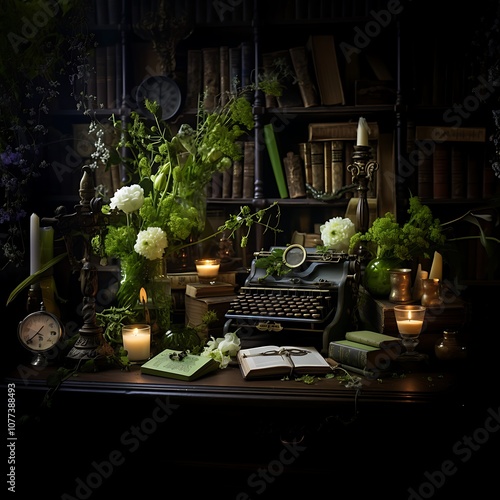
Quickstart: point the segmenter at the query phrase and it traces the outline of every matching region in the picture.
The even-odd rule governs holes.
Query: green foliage
[[[292,270],[285,263],[283,259],[284,249],[276,248],[271,251],[270,256],[262,257],[258,258],[255,263],[255,267],[266,270],[266,274],[260,278],[261,281],[270,276],[283,276],[289,273]]]
[[[429,206],[422,205],[418,197],[414,196],[410,198],[410,206],[408,210],[409,220],[401,227],[393,214],[389,212],[382,217],[377,218],[365,234],[357,232],[350,240],[350,252],[362,242],[366,243],[369,251],[375,256],[385,258],[396,258],[404,261],[416,259],[423,257],[428,258],[432,256],[432,251],[443,246],[446,241],[439,219],[434,218]]]

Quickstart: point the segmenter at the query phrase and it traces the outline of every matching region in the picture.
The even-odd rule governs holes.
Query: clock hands
[[[41,330],[43,329],[45,325],[42,325],[38,331],[31,337],[27,339],[27,342],[29,342],[35,337],[40,334]]]

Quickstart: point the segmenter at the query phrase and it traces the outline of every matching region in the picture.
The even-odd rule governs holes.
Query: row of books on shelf
[[[417,177],[417,189],[419,197],[426,199],[478,199],[492,197],[495,193],[494,172],[485,154],[486,129],[481,127],[475,128],[464,128],[423,126],[415,129],[415,138],[418,154]]]
[[[213,46],[187,50],[187,80],[185,106],[187,110],[198,110],[199,97],[203,96],[205,109],[214,109],[218,103],[224,104],[229,95],[237,93],[238,89],[250,87],[254,56],[252,42],[244,41],[236,46]]]

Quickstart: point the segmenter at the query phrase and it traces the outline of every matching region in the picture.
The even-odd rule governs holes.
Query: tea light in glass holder
[[[212,284],[216,282],[220,267],[220,259],[212,259],[197,259],[195,262],[198,278],[200,283],[208,283]]]
[[[144,362],[150,358],[151,344],[151,329],[150,325],[142,324],[134,324],[130,325],[126,325],[122,327],[122,336],[124,349],[128,352],[128,359],[132,362]]]
[[[401,355],[405,357],[415,359],[423,358],[424,356],[416,351],[415,348],[419,342],[419,337],[423,328],[426,309],[424,306],[416,305],[401,305],[393,307],[398,330],[403,344],[407,351]]]

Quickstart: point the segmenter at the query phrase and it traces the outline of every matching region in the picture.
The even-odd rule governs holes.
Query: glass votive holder
[[[220,259],[210,258],[200,259],[195,260],[195,263],[199,281],[201,283],[207,283],[211,284],[215,283],[218,276],[219,271],[220,267]]]
[[[129,361],[133,363],[139,363],[144,362],[150,358],[151,352],[151,329],[150,325],[142,324],[132,324],[130,325],[126,325],[122,327],[122,337],[124,349],[126,350]]]

